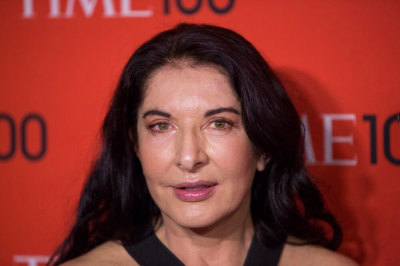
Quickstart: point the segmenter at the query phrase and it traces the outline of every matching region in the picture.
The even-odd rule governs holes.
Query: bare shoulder
[[[108,266],[116,266],[123,265],[136,266],[138,265],[127,252],[122,245],[113,241],[109,241],[102,244],[85,254],[67,262],[61,265],[64,266],[87,266],[91,265]]]
[[[285,245],[279,265],[280,266],[300,265],[309,266],[334,266],[338,265],[343,266],[357,266],[358,264],[351,259],[341,254],[327,249],[319,246],[311,245],[301,245],[285,244]]]

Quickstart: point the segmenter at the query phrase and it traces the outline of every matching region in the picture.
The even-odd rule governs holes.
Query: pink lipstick
[[[190,202],[202,201],[208,199],[213,193],[216,187],[217,183],[213,182],[205,181],[197,181],[195,182],[186,182],[173,186],[174,191],[176,195],[179,199],[183,201]]]

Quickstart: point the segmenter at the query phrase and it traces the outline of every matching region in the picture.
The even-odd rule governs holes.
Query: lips
[[[194,182],[186,182],[173,186],[174,191],[177,197],[181,200],[187,202],[193,202],[202,201],[207,199],[212,196],[213,193],[216,187],[217,183],[213,182],[205,181],[198,181]]]

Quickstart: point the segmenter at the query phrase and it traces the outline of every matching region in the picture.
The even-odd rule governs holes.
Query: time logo
[[[45,2],[41,1],[41,4],[46,4],[48,12],[47,17],[51,19],[65,19],[77,17],[76,16],[77,7],[81,9],[85,17],[89,18],[93,16],[95,11],[99,5],[102,9],[103,17],[110,18],[123,18],[146,17],[152,17],[154,14],[153,7],[150,3],[145,9],[139,9],[135,8],[135,3],[144,2],[139,0],[45,0]],[[225,0],[223,4],[216,0],[197,0],[193,1],[183,0],[162,0],[162,14],[167,15],[176,12],[186,15],[193,15],[198,13],[202,7],[208,8],[214,13],[218,15],[223,15],[229,13],[233,9],[235,2],[234,0]],[[22,18],[27,19],[33,19],[38,17],[36,11],[38,0],[22,0]],[[140,3],[142,7],[144,3]]]

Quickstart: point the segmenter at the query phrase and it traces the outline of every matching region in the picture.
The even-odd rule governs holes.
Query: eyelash
[[[234,125],[234,123],[233,122],[226,119],[219,118],[209,122],[207,125],[214,125],[211,129],[220,131],[224,131],[231,130],[231,129]],[[145,127],[153,133],[160,134],[166,133],[170,128],[172,126],[167,122],[159,122],[151,124]],[[216,123],[224,123],[224,127],[222,128],[218,128],[216,125]],[[160,129],[160,125],[161,126],[163,125],[167,126],[167,128],[163,130],[164,129]]]
[[[214,125],[213,129],[218,130],[224,131],[226,130],[230,130],[234,125],[234,123],[233,122],[226,119],[223,119],[219,118],[214,120],[209,124],[214,124]],[[225,124],[223,128],[218,128],[216,125],[216,123],[223,123]]]
[[[152,132],[155,133],[160,133],[158,134],[164,133],[169,130],[168,129],[172,126],[169,123],[165,122],[156,122],[158,123],[154,123],[147,126],[147,129]],[[168,128],[164,130],[160,129],[161,124],[162,125],[166,125],[167,127]],[[158,127],[158,129],[155,128]]]

